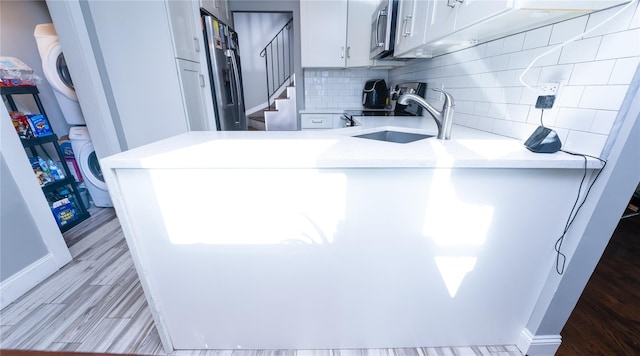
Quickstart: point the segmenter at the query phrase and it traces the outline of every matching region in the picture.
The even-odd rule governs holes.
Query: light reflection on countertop
[[[584,168],[584,159],[560,152],[549,154],[538,154],[528,151],[520,140],[510,138],[458,125],[453,125],[452,140],[425,139],[408,143],[398,143],[361,139],[352,136],[383,130],[389,130],[433,135],[437,133],[435,122],[427,117],[368,117],[357,117],[357,126],[322,131],[228,131],[190,132],[117,154],[102,160],[107,167],[152,168],[373,168],[526,168]],[[589,160],[588,168],[601,168],[598,160]]]

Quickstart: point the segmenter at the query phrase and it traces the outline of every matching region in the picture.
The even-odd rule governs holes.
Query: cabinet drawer
[[[301,115],[301,129],[331,129],[333,125],[333,115]]]

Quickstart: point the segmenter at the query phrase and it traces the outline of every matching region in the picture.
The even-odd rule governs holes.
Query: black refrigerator
[[[233,29],[209,14],[203,14],[202,19],[208,66],[217,127],[219,131],[248,130],[244,104],[237,33]]]

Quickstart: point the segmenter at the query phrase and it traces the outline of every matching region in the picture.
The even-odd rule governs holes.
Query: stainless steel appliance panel
[[[378,7],[372,16],[371,27],[370,59],[380,59],[393,55],[396,27],[396,21],[398,5],[398,0],[383,0]]]
[[[233,130],[247,130],[247,122],[244,105],[241,79],[240,58],[238,54],[237,35],[232,29],[212,16],[206,15],[203,17],[205,36],[208,51],[207,55],[210,79],[218,129],[222,131]]]

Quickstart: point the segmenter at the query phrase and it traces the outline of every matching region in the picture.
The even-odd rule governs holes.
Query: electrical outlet
[[[556,95],[558,91],[560,84],[561,83],[555,82],[550,82],[548,83],[543,83],[539,88],[539,95],[542,96],[547,96]]]

